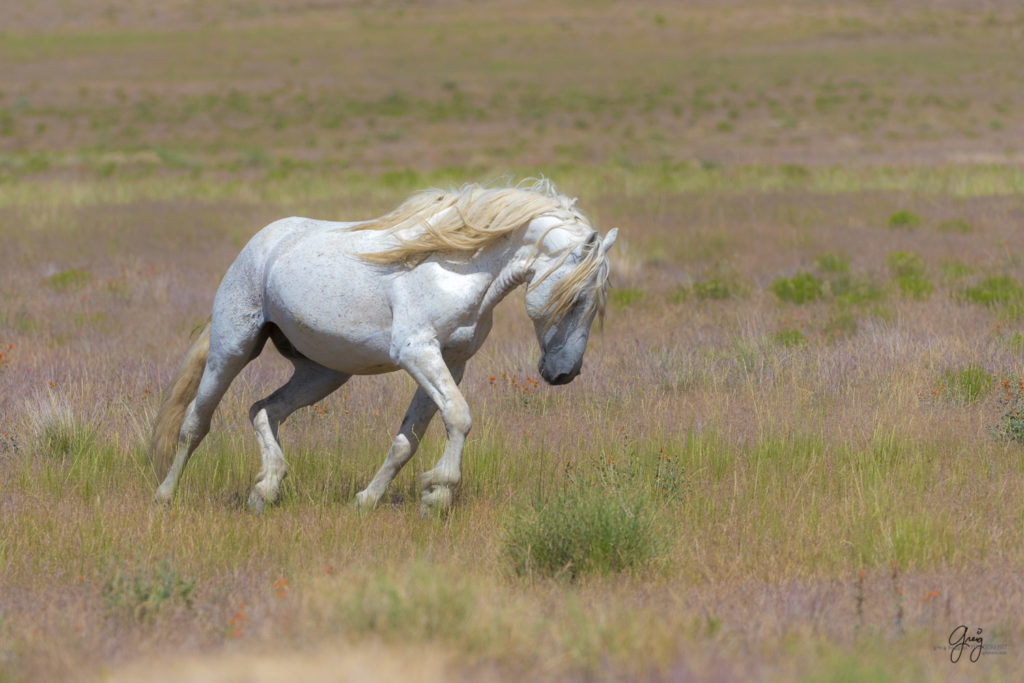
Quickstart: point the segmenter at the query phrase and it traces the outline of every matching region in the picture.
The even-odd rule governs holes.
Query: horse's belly
[[[390,358],[391,330],[392,325],[390,307],[379,283],[367,278],[366,268],[359,263],[326,251],[297,249],[274,263],[268,272],[264,295],[265,318],[279,328],[298,352],[320,364],[335,370],[351,374],[372,374],[397,370]]]
[[[293,316],[288,320],[275,322],[298,352],[310,359],[326,367],[350,374],[374,374],[393,371],[399,369],[390,360],[390,331],[361,331],[352,328],[342,331],[322,325],[320,321]]]

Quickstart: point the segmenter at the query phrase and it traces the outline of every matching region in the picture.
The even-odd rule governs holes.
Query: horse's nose
[[[551,385],[563,385],[569,383],[577,376],[578,372],[567,372],[558,374],[551,378],[544,377]]]
[[[542,377],[548,384],[555,385],[563,385],[569,383],[578,375],[580,370],[577,366],[565,371],[552,370],[543,362],[539,364],[539,370]]]

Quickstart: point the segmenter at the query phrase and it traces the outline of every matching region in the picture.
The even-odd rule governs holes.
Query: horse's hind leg
[[[287,472],[286,465],[277,435],[280,424],[297,409],[310,405],[324,398],[337,389],[349,379],[350,375],[331,370],[301,356],[293,358],[294,372],[288,382],[266,398],[254,404],[249,413],[260,449],[262,465],[253,489],[248,500],[249,507],[256,513],[262,512],[266,504],[272,504],[277,500],[280,484]]]
[[[195,399],[189,404],[179,433],[177,450],[168,474],[154,495],[157,502],[166,503],[171,500],[184,468],[192,454],[208,433],[213,413],[232,381],[250,360],[257,355],[266,339],[257,328],[253,334],[239,335],[226,344],[221,336],[225,331],[215,321],[211,329],[211,345]]]

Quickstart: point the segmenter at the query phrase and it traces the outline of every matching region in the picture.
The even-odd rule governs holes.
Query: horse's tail
[[[186,353],[165,392],[153,426],[148,449],[150,463],[158,478],[165,476],[169,469],[177,448],[179,433],[182,426],[187,408],[197,395],[199,385],[209,353],[210,321],[207,322]]]

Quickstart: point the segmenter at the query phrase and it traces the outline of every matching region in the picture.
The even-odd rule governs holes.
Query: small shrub
[[[922,219],[918,215],[905,210],[901,210],[894,213],[889,217],[888,226],[895,229],[911,229],[920,225]]]
[[[965,300],[990,307],[1003,306],[1020,302],[1024,293],[1020,284],[1012,277],[1003,275],[983,279],[976,285],[966,287],[962,293]]]
[[[532,506],[513,515],[506,527],[504,536],[505,552],[516,574],[523,575],[539,574],[573,580],[587,573],[607,574],[639,566],[653,558],[658,549],[648,496],[640,488],[630,486],[614,489],[591,482],[572,482],[568,487],[543,500],[535,501]]]
[[[790,278],[778,278],[771,283],[771,291],[782,301],[797,304],[801,304],[821,298],[822,294],[822,284],[820,279],[807,272],[798,272]]]
[[[82,289],[92,281],[92,274],[88,271],[73,269],[69,269],[53,274],[45,279],[45,283],[57,292],[77,291]]]
[[[104,583],[102,591],[110,609],[128,609],[138,620],[151,620],[164,604],[176,600],[184,603],[187,607],[191,607],[191,597],[196,583],[195,579],[184,580],[164,559],[154,576],[149,576],[142,570],[137,571],[134,577],[129,578],[118,572]]]

